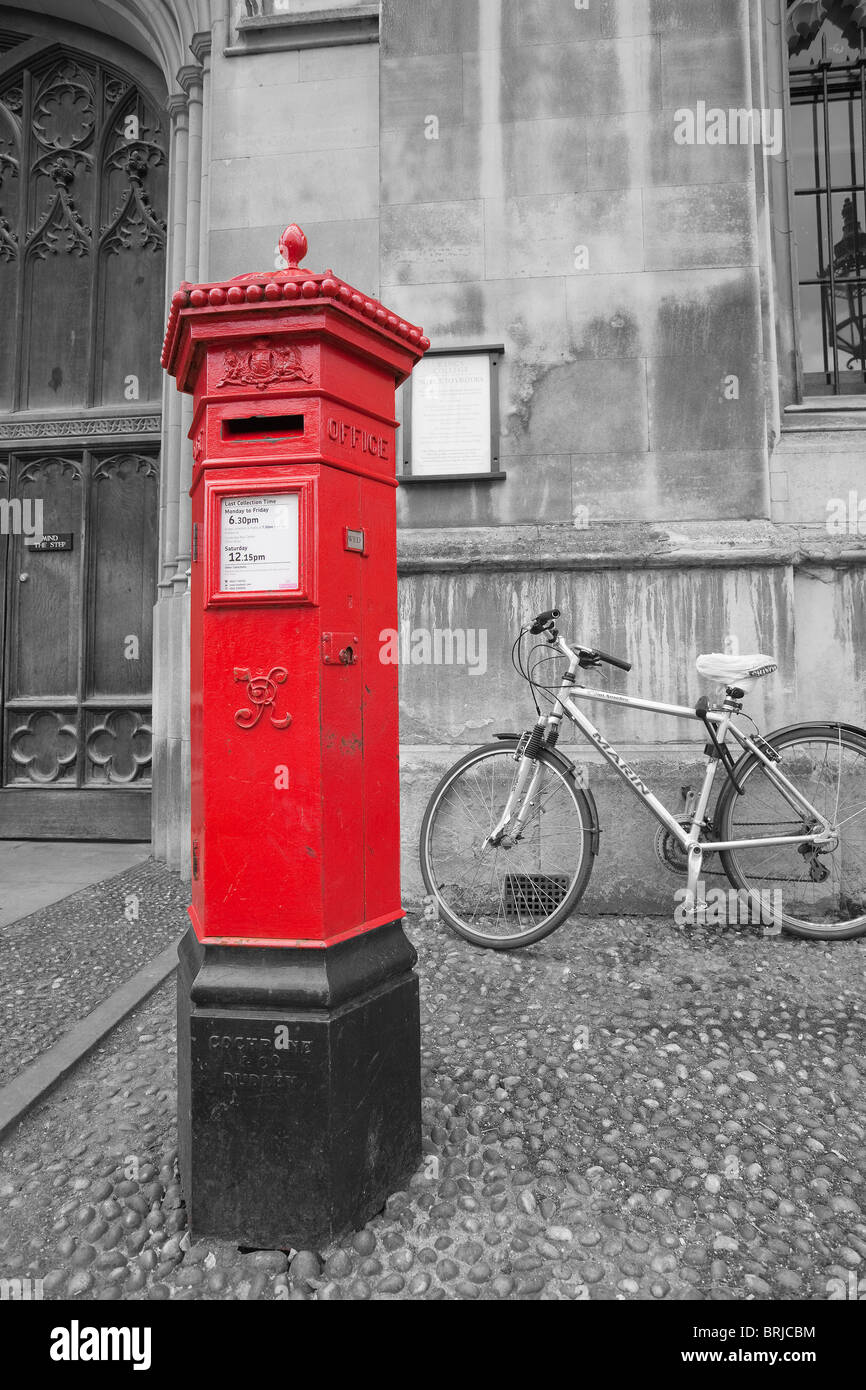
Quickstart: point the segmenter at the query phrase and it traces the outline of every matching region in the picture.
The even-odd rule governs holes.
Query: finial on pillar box
[[[308,249],[307,239],[302,229],[296,224],[290,224],[283,233],[278,244],[280,252],[287,264],[287,268],[291,270],[298,268]]]

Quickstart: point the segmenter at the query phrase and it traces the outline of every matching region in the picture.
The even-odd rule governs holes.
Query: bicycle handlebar
[[[586,648],[579,645],[578,650],[588,655],[594,660],[604,662],[627,672],[632,669],[632,663],[596,648]],[[533,621],[529,629],[530,633],[534,635],[539,635],[544,631],[553,626],[553,621],[561,615],[561,610],[551,609],[538,614]],[[552,641],[556,635],[554,631]]]
[[[631,670],[632,663],[597,649],[593,649],[595,655],[598,659],[622,670],[627,672]]]

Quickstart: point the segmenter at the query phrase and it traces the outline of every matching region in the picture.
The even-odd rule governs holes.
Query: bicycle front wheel
[[[495,949],[512,949],[539,941],[565,922],[583,893],[591,870],[597,829],[588,797],[578,786],[570,763],[552,751],[543,751],[538,758],[540,779],[523,826],[494,846],[489,838],[499,823],[521,768],[514,755],[518,740],[508,739],[471,751],[446,773],[434,792],[423,819],[420,843],[421,868],[426,886],[436,903],[439,916],[457,933],[474,944]]]
[[[824,845],[773,845],[722,851],[720,859],[731,883],[761,907],[761,921],[772,921],[794,935],[819,939],[851,938],[866,933],[866,736],[837,724],[807,724],[771,734],[766,741],[781,755],[777,766],[784,776],[833,827],[833,838]],[[777,835],[803,835],[815,828],[815,818],[792,806],[773,782],[759,758],[747,753],[737,764],[734,772],[744,792],[739,796],[728,781],[717,803],[716,824],[720,841]]]

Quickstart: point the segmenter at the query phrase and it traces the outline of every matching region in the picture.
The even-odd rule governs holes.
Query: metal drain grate
[[[569,876],[562,874],[543,874],[533,875],[509,873],[505,879],[505,916],[510,920],[543,919],[552,914],[565,898],[570,882]]]

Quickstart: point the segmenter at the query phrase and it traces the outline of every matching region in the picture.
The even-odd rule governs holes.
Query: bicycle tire
[[[790,750],[798,743],[814,744],[825,739],[834,745],[838,743],[863,755],[866,773],[866,734],[853,727],[831,722],[813,722],[794,725],[767,735],[765,741],[777,751]],[[809,922],[783,910],[773,917],[785,932],[804,938],[830,940],[850,939],[866,934],[866,913],[835,926],[825,922]],[[718,798],[715,815],[716,829],[719,840],[743,838],[735,832],[734,811],[741,799],[728,779]],[[756,892],[754,875],[741,860],[750,851],[727,850],[720,852],[720,860],[730,883],[737,889],[751,894]],[[755,754],[746,751],[734,766],[734,777],[747,792],[749,781],[764,766]],[[788,846],[791,862],[796,863],[797,846]],[[771,787],[767,779],[763,779],[762,785]]]
[[[571,794],[580,821],[581,859],[568,892],[551,915],[536,927],[515,937],[491,936],[475,929],[460,920],[443,899],[437,887],[430,843],[437,812],[442,805],[444,794],[465,771],[483,759],[501,756],[513,760],[518,739],[514,737],[481,746],[464,755],[440,779],[426,807],[421,827],[419,844],[421,871],[427,891],[437,903],[439,916],[459,936],[477,946],[498,950],[516,949],[533,944],[547,937],[567,920],[585,891],[597,850],[598,826],[592,794],[578,786],[571,762],[555,750],[544,749],[538,756],[540,760],[560,775]]]

